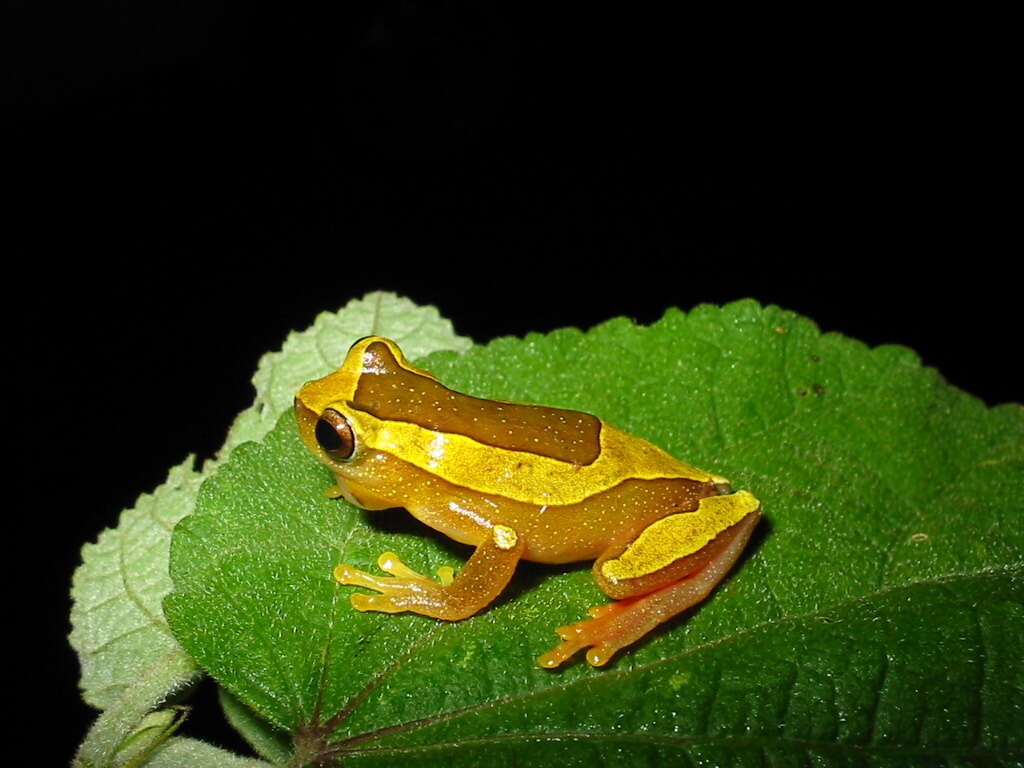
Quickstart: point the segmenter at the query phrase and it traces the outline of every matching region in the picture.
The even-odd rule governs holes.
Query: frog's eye
[[[315,427],[315,438],[320,447],[332,458],[338,460],[347,460],[352,456],[355,445],[354,433],[347,419],[340,413],[332,409],[326,409],[321,416]]]

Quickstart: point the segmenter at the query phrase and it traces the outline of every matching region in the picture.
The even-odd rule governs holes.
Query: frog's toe
[[[377,564],[379,568],[395,577],[402,579],[417,579],[424,580],[426,577],[407,566],[394,552],[384,552],[378,557]]]
[[[595,667],[599,667],[605,665],[619,648],[613,645],[604,643],[600,643],[587,650],[586,657],[588,663]]]
[[[450,566],[440,566],[436,572],[438,581],[442,587],[448,587],[454,582],[454,569]]]
[[[612,602],[589,608],[587,613],[594,619],[598,619],[604,616],[620,611],[623,601],[618,602]],[[574,627],[579,625],[570,625]],[[580,622],[581,624],[586,622]]]
[[[559,666],[578,651],[581,646],[564,642],[550,651],[537,658],[536,663],[543,668],[553,669]]]
[[[410,568],[394,552],[384,552],[379,557],[377,563],[382,570],[405,582],[431,582],[430,578]],[[438,583],[445,588],[454,581],[454,569],[449,566],[441,566],[436,571]]]
[[[350,597],[350,602],[355,609],[364,612],[371,611],[389,613],[396,613],[401,612],[406,609],[399,606],[388,596],[377,594],[373,595],[361,594],[355,594]]]
[[[607,663],[618,649],[615,645],[591,639],[578,635],[567,639],[554,648],[537,659],[537,664],[542,667],[552,669],[558,667],[588,645],[592,645],[586,656],[588,662],[593,666],[602,666]]]
[[[344,585],[360,586],[373,588],[374,584],[373,576],[346,564],[340,564],[333,569],[333,577],[337,583]]]

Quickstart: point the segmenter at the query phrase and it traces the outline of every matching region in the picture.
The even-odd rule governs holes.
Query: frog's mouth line
[[[346,484],[338,480],[337,485],[343,498],[350,503],[361,508],[364,506],[349,489]]]
[[[395,509],[398,505],[376,494],[372,489],[360,488],[357,483],[354,488],[351,480],[341,478],[339,474],[335,473],[336,486],[345,500],[362,509],[373,511],[377,511],[385,509]]]

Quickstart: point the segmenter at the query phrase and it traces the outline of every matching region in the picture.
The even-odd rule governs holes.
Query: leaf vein
[[[814,617],[825,611],[819,609],[811,611],[767,620],[740,630],[734,633],[653,661],[636,665],[627,670],[611,670],[604,672],[598,681],[588,676],[537,691],[531,691],[499,698],[358,734],[337,743],[339,747],[356,744],[385,736],[435,724],[494,707],[510,704],[554,691],[565,692],[578,687],[609,684],[617,680],[644,672],[701,652],[734,642],[748,635],[773,627]],[[963,581],[999,573],[1015,574],[1023,569],[1021,563],[984,570],[969,574],[958,574],[927,582],[917,582],[912,584],[880,587],[874,592],[830,606],[828,610],[833,611],[867,601],[876,597],[928,584],[940,584],[944,586],[951,582]],[[405,658],[400,658],[381,676],[397,667]],[[356,709],[363,700],[356,702],[354,707],[345,710],[346,716]],[[710,716],[713,703],[703,710]],[[702,728],[706,733],[710,723],[705,722]],[[720,679],[711,688],[718,690]]]

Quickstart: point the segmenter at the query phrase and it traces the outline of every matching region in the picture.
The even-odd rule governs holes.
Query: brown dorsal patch
[[[412,423],[431,430],[462,435],[487,445],[511,450],[527,452],[579,465],[591,464],[600,453],[600,420],[587,413],[542,406],[508,403],[472,397],[452,391],[435,380],[401,367],[385,343],[373,343],[367,347],[353,405],[379,419]]]

